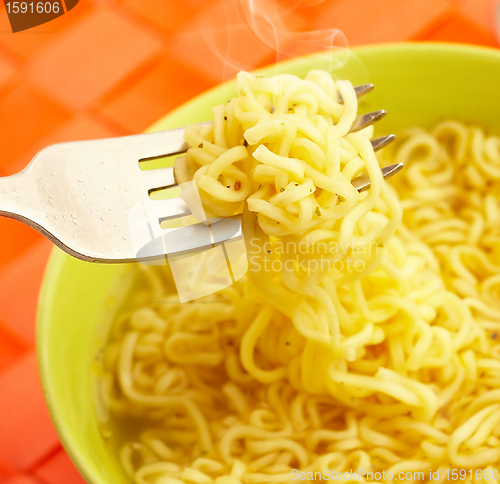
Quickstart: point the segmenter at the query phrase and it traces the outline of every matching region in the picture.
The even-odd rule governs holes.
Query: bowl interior
[[[96,352],[104,341],[110,322],[126,296],[131,280],[130,267],[123,265],[107,266],[82,262],[72,258],[58,249],[54,249],[46,273],[40,297],[37,332],[37,344],[40,372],[49,409],[64,446],[86,480],[92,484],[127,483],[114,454],[101,436],[93,394]],[[500,78],[500,51],[463,45],[422,43],[416,44],[406,43],[374,46],[356,49],[344,67],[336,72],[339,77],[350,79],[354,83],[373,82],[377,88],[363,100],[362,111],[386,108],[390,114],[376,126],[379,134],[396,133],[406,126],[429,126],[444,117],[453,117],[500,128],[500,90],[497,83]],[[151,130],[158,130],[200,122],[211,118],[211,107],[225,102],[235,94],[233,82],[228,82],[194,99],[155,124]],[[277,70],[303,76],[314,64],[312,57],[292,60],[261,71],[267,75],[273,75]]]

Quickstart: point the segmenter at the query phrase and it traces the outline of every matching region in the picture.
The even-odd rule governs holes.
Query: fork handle
[[[10,176],[0,177],[0,215],[5,216],[10,218],[21,219],[22,207],[23,203],[21,198],[22,194],[21,187],[21,174],[20,173]]]
[[[13,175],[4,177],[0,177],[0,216],[11,218],[22,222],[32,227],[46,235],[48,235],[47,231],[36,221],[42,222],[43,218],[43,214],[40,208],[39,199],[39,190],[33,184],[29,183],[29,175],[25,170]]]

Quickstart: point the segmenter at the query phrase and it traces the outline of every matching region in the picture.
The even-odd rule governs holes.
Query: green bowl
[[[107,266],[81,262],[54,248],[46,271],[39,302],[37,334],[38,360],[43,387],[52,418],[65,448],[85,479],[91,484],[119,484],[128,482],[120,468],[116,456],[102,437],[94,397],[95,365],[96,353],[103,343],[114,315],[122,303],[132,278],[130,266],[122,265]],[[388,109],[389,115],[376,126],[379,134],[397,132],[407,126],[430,126],[442,117],[453,117],[500,128],[500,50],[454,44],[405,43],[356,48],[344,67],[336,72],[339,76],[350,79],[354,83],[373,82],[377,88],[363,100],[363,110]],[[234,84],[229,82],[201,95],[170,114],[152,127],[155,131],[202,121],[210,118],[212,107],[234,96]],[[261,71],[268,76],[277,70],[302,75],[312,67],[312,57],[292,60]]]

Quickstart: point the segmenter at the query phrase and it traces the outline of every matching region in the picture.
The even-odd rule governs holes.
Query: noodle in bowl
[[[498,461],[499,448],[495,433],[499,411],[496,401],[495,304],[497,206],[493,194],[488,198],[484,187],[495,188],[497,143],[477,129],[458,122],[440,122],[431,133],[417,130],[403,136],[393,151],[382,154],[408,162],[408,171],[396,181],[406,224],[393,238],[382,229],[375,233],[381,238],[387,256],[381,268],[343,283],[324,280],[322,289],[309,300],[297,290],[303,304],[291,327],[289,320],[275,315],[270,304],[245,308],[240,313],[254,316],[242,334],[234,333],[244,371],[226,357],[226,373],[233,375],[225,382],[216,375],[198,378],[184,368],[193,394],[202,389],[206,399],[194,396],[191,403],[168,401],[180,415],[163,415],[183,436],[175,447],[175,436],[146,435],[135,447],[142,445],[165,459],[141,455],[146,470],[134,478],[139,482],[161,482],[161,478],[196,482],[209,479],[222,483],[228,473],[237,482],[286,482],[292,468],[311,470],[338,469],[361,468],[398,471],[433,467],[484,468]],[[477,48],[429,45],[399,45],[358,50],[377,88],[364,107],[388,107],[390,121],[380,126],[381,132],[401,132],[406,128],[419,125],[429,129],[445,116],[491,127],[500,126],[500,116],[491,105],[496,94],[493,80],[500,70],[499,53]],[[72,347],[46,327],[47,313],[58,313],[57,292],[49,291],[46,284],[39,343],[42,374],[53,416],[74,460],[91,482],[104,482],[99,475],[127,480],[99,433],[108,435],[109,430],[98,426],[86,392],[92,382],[91,374],[81,379],[90,385],[72,384],[72,391],[87,404],[77,411],[73,394],[64,390],[53,375],[56,341],[67,358]],[[345,339],[332,345],[337,360],[333,366],[317,326],[307,323],[312,311],[323,322],[329,320],[320,314],[330,304]],[[169,120],[174,124],[187,124],[203,120],[190,117],[196,106],[204,105],[206,119],[210,117],[210,108],[232,97],[231,88],[222,86],[189,105]],[[76,365],[72,374],[90,372],[96,329],[103,317],[101,297],[88,309],[86,319],[101,314],[100,322],[88,319],[80,340],[91,348],[78,351],[87,364],[87,370]],[[133,351],[140,336],[136,330],[120,341],[121,388],[126,390],[127,347]],[[387,227],[400,216],[387,191],[385,207],[377,208]],[[229,403],[227,416],[210,418],[210,399],[216,402],[221,391]],[[206,339],[199,363],[208,367],[220,364]],[[305,75],[310,65],[299,59],[281,67],[282,71]],[[169,320],[165,308],[160,316],[176,333],[182,328],[182,314]],[[193,465],[160,468],[170,453],[171,461],[189,456]],[[216,437],[224,470],[217,470],[209,436]],[[182,354],[171,343],[169,358],[182,368]],[[143,312],[135,316],[135,329],[155,318]],[[104,288],[116,277],[117,269],[102,272]],[[273,317],[281,335],[273,338],[267,323]],[[151,404],[134,399],[135,411],[139,415]],[[60,260],[59,271],[72,265],[78,276],[79,264]],[[259,336],[266,334],[259,346],[259,361],[252,360]],[[226,317],[220,307],[212,312],[215,320]],[[78,414],[86,416],[87,425],[79,430]],[[475,70],[475,83],[467,79],[467,67]],[[267,219],[261,226],[265,233],[274,230]],[[185,448],[194,445],[201,455],[193,456]],[[358,84],[355,72],[342,75]],[[331,208],[323,203],[315,215]],[[452,211],[450,200],[462,200]],[[88,453],[90,442],[99,452]],[[486,261],[480,259],[483,252],[490,253]],[[243,467],[252,463],[251,473]]]

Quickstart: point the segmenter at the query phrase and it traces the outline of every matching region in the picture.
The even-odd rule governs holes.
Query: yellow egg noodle
[[[445,469],[497,469],[500,465],[500,194],[500,138],[455,121],[441,122],[431,131],[412,129],[379,154],[380,164],[404,162],[406,168],[394,178],[393,188],[384,182],[370,142],[371,130],[347,134],[358,109],[353,87],[348,81],[335,81],[326,73],[311,71],[304,81],[286,74],[267,79],[240,72],[237,81],[238,97],[214,109],[214,125],[190,128],[185,137],[192,147],[176,167],[178,182],[196,179],[206,211],[213,216],[229,216],[242,210],[250,255],[258,252],[258,261],[280,261],[268,270],[250,270],[247,277],[218,293],[180,305],[172,278],[165,268],[138,266],[143,287],[117,321],[105,351],[102,392],[114,416],[141,419],[143,429],[120,447],[120,460],[132,482],[139,484],[238,484],[294,482],[292,469],[308,472],[366,470],[392,472],[423,471],[440,470],[440,481],[445,480]],[[371,189],[360,195],[349,182],[364,170],[370,175]],[[482,482],[473,473],[464,482]],[[349,258],[359,265],[348,268],[344,262]],[[327,269],[311,262],[327,260]]]

